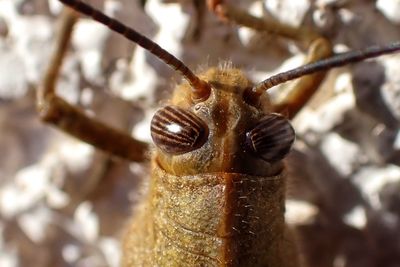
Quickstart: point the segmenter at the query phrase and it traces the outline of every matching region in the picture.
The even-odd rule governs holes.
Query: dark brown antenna
[[[192,98],[196,101],[201,101],[207,99],[211,91],[209,84],[199,78],[181,61],[155,43],[146,37],[137,32],[133,29],[110,17],[98,10],[79,0],[58,0],[62,3],[72,8],[78,12],[88,16],[108,27],[112,30],[122,35],[150,52],[171,67],[177,71],[188,81],[192,88]]]
[[[257,98],[263,94],[268,89],[277,85],[300,77],[311,74],[321,71],[325,71],[333,68],[342,66],[347,64],[352,63],[358,62],[366,59],[375,57],[396,52],[400,50],[400,42],[395,42],[388,45],[382,46],[372,46],[365,49],[347,52],[335,55],[329,58],[317,61],[285,72],[274,75],[254,86],[251,90],[252,98]]]

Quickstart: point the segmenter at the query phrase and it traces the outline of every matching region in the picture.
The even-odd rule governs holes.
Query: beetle
[[[185,120],[183,118],[187,118],[187,119],[186,123],[194,122],[194,124],[196,124],[198,128],[196,129],[200,129],[203,126],[201,121],[197,121],[194,117],[191,117],[193,114],[177,109],[172,108],[172,109],[165,111],[165,110],[160,112],[154,121],[155,126],[152,128],[156,129],[158,127],[164,127],[164,133],[169,127],[156,124],[163,120],[168,116],[167,113],[170,114],[174,114],[178,116],[183,116],[182,120]],[[125,141],[127,139],[123,139],[124,135],[120,135],[116,131],[115,136],[112,137],[112,138],[121,142],[121,144],[125,144],[125,142],[128,144],[132,144],[133,149],[126,149],[126,152],[120,152],[123,153],[127,153],[131,152],[132,154],[126,157],[133,160],[139,160],[143,159],[141,158],[144,153],[142,152],[146,149],[146,145],[139,142],[135,142],[133,143]],[[255,144],[259,140],[254,140],[253,136],[254,137],[258,131],[261,131],[260,127],[255,126],[253,130],[255,131],[249,131],[245,134],[246,138],[244,138],[244,134],[242,137],[247,141],[242,145],[245,146],[249,153],[248,156],[254,156],[254,154],[260,153]],[[255,89],[253,93],[251,93],[251,90],[244,91],[240,91],[240,96],[242,93],[246,95],[244,98],[248,102],[253,106],[259,106],[268,107],[268,104],[263,105],[260,103],[264,103],[262,104],[269,102],[266,100],[259,100],[260,91],[262,90],[256,88],[258,88],[259,88],[263,89],[265,83],[263,83],[262,86],[258,87],[252,87],[257,89]],[[88,139],[92,139],[92,137],[86,135],[87,133],[92,134],[96,137],[103,136],[102,131],[103,131],[101,127],[101,130],[100,127],[95,127],[99,125],[97,124],[93,124],[93,120],[87,120],[79,123],[79,125],[86,125],[87,125],[88,129],[92,129],[95,128],[99,130],[101,132],[94,132],[85,130],[87,129],[82,130],[81,126],[79,126],[78,130],[84,132],[84,136],[82,136],[81,132],[76,134],[81,135],[80,138],[85,139],[86,137],[88,142],[89,141]],[[250,124],[255,124],[252,126],[256,125],[255,121],[259,121],[262,122],[262,127],[264,127],[271,126],[271,127],[276,125],[276,123],[280,124],[282,121],[286,121],[281,117],[278,119],[274,117],[273,119],[267,117],[265,120],[261,119],[261,116],[257,116],[259,117],[254,121],[250,122],[247,123],[250,123],[243,128],[249,129],[250,127],[251,129]],[[53,114],[50,116],[46,117],[46,113],[42,111],[46,110],[45,111],[51,110],[52,106],[47,106],[44,104],[49,104],[43,101],[46,96],[39,96],[40,101],[39,102],[40,109],[43,113],[41,114],[45,114],[44,117],[45,120],[51,120],[55,118],[56,119],[60,119],[60,113],[56,112],[53,118]],[[159,133],[153,136],[155,140],[159,139],[160,140],[154,142],[158,143],[157,142],[161,143],[160,149],[159,153],[167,153],[173,154],[177,153],[178,154],[183,153],[182,151],[178,151],[178,152],[173,149],[169,148],[162,143],[163,137],[163,133]],[[268,160],[274,162],[282,157],[287,153],[288,149],[291,146],[285,146],[284,148],[278,149],[278,150],[282,151],[276,155],[262,155],[262,156],[268,163]],[[295,107],[294,110],[290,110],[289,106],[290,107],[294,107],[291,105],[286,104],[281,107],[277,108],[277,112],[284,110],[288,112],[288,117],[293,117],[297,111]],[[230,256],[224,260],[219,259],[218,257],[217,259],[223,262],[225,261],[228,263],[238,263],[235,261],[241,262],[242,259],[241,256],[236,255],[236,259],[235,257],[229,258]],[[72,122],[75,115],[79,120],[82,118],[79,113],[75,110],[71,109],[67,116]],[[199,136],[197,140],[197,138],[193,141],[193,145],[196,149],[200,149],[201,143],[205,140],[201,140],[206,138],[203,136]],[[290,127],[283,131],[290,136],[288,141],[290,144],[293,140],[293,133]],[[194,97],[195,99],[197,98],[201,99],[202,98],[206,98],[205,93],[200,91],[206,91],[204,90],[199,90],[200,93],[194,93],[195,95],[198,94],[200,95]],[[216,74],[212,72],[217,70],[210,70],[210,73],[205,74],[205,76],[210,76],[214,75],[219,76],[223,76],[228,75],[224,73],[220,74]],[[101,140],[96,139],[99,141],[95,141],[93,142],[97,142],[97,146],[100,146],[108,143]],[[113,144],[111,148],[105,147],[103,147],[104,150],[108,150],[109,151],[115,149],[112,147],[118,147],[118,145],[117,144]],[[197,81],[193,78],[191,82],[194,86],[196,89],[196,83],[201,83],[201,81]],[[212,81],[207,81],[207,83],[209,83],[218,88],[218,86],[217,82]],[[274,168],[276,168],[280,170],[281,169],[280,165],[279,167],[269,166],[273,171],[270,173],[275,173]],[[185,103],[187,104],[183,104],[182,103],[183,107],[187,108],[188,103],[191,103],[185,99],[186,100],[181,102]],[[178,92],[176,98],[178,102],[179,103],[181,97],[188,97],[186,96],[180,96]],[[212,136],[217,135],[214,133],[209,133],[205,134],[203,133],[200,135],[205,135]],[[200,111],[204,109],[200,106],[199,105],[194,107],[194,109],[198,109]],[[176,92],[182,91],[180,92],[189,91],[191,90],[187,89],[178,89],[179,90]],[[282,205],[280,205],[280,210],[277,214],[283,214],[282,209]],[[305,101],[300,101],[300,103],[298,102],[299,107],[303,105]],[[244,86],[246,90],[247,89],[248,89],[250,83],[249,83]],[[65,105],[62,101],[57,100],[55,101],[59,101],[60,105]],[[282,78],[275,78],[267,81],[274,81],[274,79],[278,80]],[[50,88],[53,86],[45,85],[45,88]],[[227,115],[220,114],[221,118],[225,118],[223,117]],[[236,234],[230,233],[229,232],[228,236],[232,235],[233,236]],[[299,74],[293,74],[299,76],[304,75],[301,73]],[[49,77],[54,79],[56,77],[49,75]],[[165,158],[166,162],[167,162],[171,159]],[[282,230],[278,231],[273,231],[274,233],[278,232],[282,232]],[[273,254],[276,255],[271,257],[276,257],[279,253]],[[240,73],[235,73],[237,76],[240,76]],[[255,257],[249,257],[254,261]],[[50,82],[49,80],[47,80],[50,84],[52,81],[50,78]],[[232,166],[229,166],[230,170],[232,171]],[[375,54],[375,50],[370,53]],[[255,158],[252,158],[252,162],[254,162]],[[282,227],[282,223],[279,223],[280,227]],[[215,90],[218,91],[225,91],[221,89],[219,90]],[[115,153],[119,153],[119,151],[114,151]],[[165,166],[169,166],[168,162]],[[189,171],[188,175],[191,175],[190,171]],[[230,229],[234,229],[232,225]],[[121,148],[125,145],[120,145]],[[256,176],[260,174],[256,173],[255,172]],[[213,93],[210,93],[210,95],[213,95],[214,91]],[[397,49],[396,45],[394,49]],[[57,62],[55,65],[59,65]],[[234,72],[234,69],[230,71]],[[173,121],[176,123],[179,121]],[[219,120],[218,123],[222,123]],[[65,126],[68,128],[71,126]],[[240,198],[240,195],[236,197]],[[230,251],[230,248],[226,250]],[[53,103],[51,104],[55,103],[57,102],[51,102]],[[172,132],[175,130],[170,130]],[[247,138],[249,136],[250,140]],[[276,156],[278,158],[273,158]],[[184,73],[185,71],[186,70],[182,71]],[[277,76],[280,77],[284,77],[282,76]],[[199,88],[201,87],[203,86],[199,86]],[[188,94],[187,92],[184,94]],[[228,128],[230,127],[226,127],[224,128]],[[265,168],[266,170],[269,168]],[[237,171],[239,170],[235,170],[235,172]],[[280,195],[281,199],[282,195]],[[272,262],[272,266],[274,266]],[[315,76],[314,79],[312,80],[315,80]],[[217,115],[214,116],[218,117]],[[163,148],[161,147],[166,146]],[[187,151],[183,151],[186,152],[187,154]],[[192,112],[194,112],[193,109]],[[68,120],[67,123],[69,123]],[[217,124],[216,121],[215,124]],[[211,155],[213,155],[212,152]],[[62,54],[61,52],[60,55]],[[234,137],[237,138],[239,137]],[[124,156],[126,155],[121,155]],[[214,171],[216,170],[211,170]],[[269,169],[268,172],[270,171]]]

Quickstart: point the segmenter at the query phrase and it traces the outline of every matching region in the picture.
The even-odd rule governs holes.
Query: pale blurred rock
[[[293,225],[309,223],[315,216],[318,212],[318,208],[315,206],[304,201],[299,201],[287,200],[285,206],[286,211],[285,212],[285,219],[288,224],[293,224]]]
[[[379,10],[389,19],[393,22],[397,24],[399,24],[400,22],[400,1],[398,0],[377,0],[376,5]]]
[[[342,138],[336,133],[329,133],[331,134],[325,135],[321,143],[321,150],[324,155],[328,160],[329,162],[341,175],[346,176],[351,175],[355,171],[355,167],[358,165],[361,152],[355,143],[350,142]]]
[[[383,189],[385,185],[392,183],[399,182],[400,180],[400,168],[394,165],[390,165],[386,167],[367,167],[360,170],[359,172],[355,174],[353,180],[358,185],[360,190],[364,196],[369,202],[372,207],[378,210],[381,208],[381,203],[379,197],[379,192]]]
[[[21,97],[27,92],[28,88],[28,78],[26,75],[24,60],[20,57],[18,53],[7,47],[0,46],[0,67],[1,71],[0,82],[0,99],[12,99],[16,98]]]
[[[77,208],[74,215],[75,222],[77,225],[77,230],[81,235],[82,240],[86,242],[93,242],[98,239],[99,231],[99,222],[97,217],[95,213],[93,212],[91,203],[86,202],[82,202]]]
[[[35,243],[40,243],[44,241],[46,237],[49,223],[53,220],[52,217],[52,213],[48,208],[41,206],[43,207],[38,207],[31,211],[32,212],[22,214],[18,219],[18,224],[27,236]]]
[[[367,221],[365,208],[360,206],[356,206],[347,214],[345,215],[344,220],[345,223],[354,227],[354,228],[363,229],[366,225]]]
[[[310,7],[310,0],[292,1],[266,0],[265,3],[266,7],[272,14],[280,19],[280,21],[284,22],[292,26],[296,27],[300,26],[301,22],[302,22],[306,12],[307,12]]]

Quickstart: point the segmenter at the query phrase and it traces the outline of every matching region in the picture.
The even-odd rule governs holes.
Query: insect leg
[[[147,160],[146,152],[149,144],[134,139],[126,133],[110,127],[95,119],[90,117],[81,110],[75,107],[56,95],[55,88],[61,65],[71,38],[73,28],[78,18],[78,14],[68,8],[65,8],[62,15],[58,39],[47,70],[45,74],[44,80],[37,93],[37,108],[41,119],[46,122],[52,124],[71,135],[96,147],[97,148],[116,156],[133,161],[143,161]]]
[[[224,0],[208,0],[207,2],[209,10],[210,9],[217,14],[216,15],[226,21],[230,21],[234,22],[239,25],[254,29],[258,31],[267,32],[271,34],[274,34],[297,41],[304,42],[304,44],[308,46],[314,40],[320,37],[319,35],[311,29],[304,27],[294,27],[290,25],[281,22],[275,19],[271,18],[262,18],[256,17],[252,15],[245,10],[240,9],[230,4],[224,3]]]
[[[208,5],[210,9],[216,12],[218,16],[222,17],[226,20],[233,21],[238,24],[247,27],[257,30],[274,34],[300,42],[308,47],[307,57],[304,64],[306,64],[326,58],[332,55],[332,48],[330,42],[309,28],[303,27],[294,27],[280,22],[272,18],[259,18],[252,15],[231,5],[223,3],[223,0],[209,0]],[[297,113],[307,102],[312,96],[321,84],[326,72],[320,72],[315,74],[301,77],[294,82],[290,89],[289,93],[285,95],[285,99],[276,103],[274,111],[286,114],[289,118],[293,118]]]
[[[326,74],[326,70],[322,72],[318,72],[310,75],[306,75],[299,78],[292,83],[288,92],[283,99],[274,104],[274,111],[280,113],[287,115],[290,119],[294,117],[315,93],[321,84]],[[330,43],[326,39],[322,38],[319,38],[312,42],[309,48],[305,64],[318,61],[318,60],[326,58],[332,55],[332,48]]]

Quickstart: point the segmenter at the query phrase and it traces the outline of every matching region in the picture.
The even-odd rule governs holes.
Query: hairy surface
[[[138,208],[136,216],[125,236],[123,267],[142,266],[260,266],[281,267],[298,266],[292,245],[284,233],[285,229],[283,216],[284,208],[284,190],[285,174],[268,177],[263,177],[234,173],[215,173],[181,176],[170,175],[154,163],[152,181],[149,194],[145,202]]]

